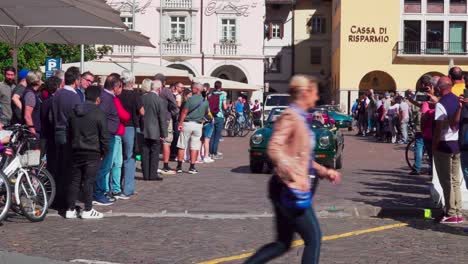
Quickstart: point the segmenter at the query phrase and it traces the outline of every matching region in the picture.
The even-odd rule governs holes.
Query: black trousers
[[[244,264],[263,264],[286,253],[290,249],[293,239],[294,233],[297,232],[304,241],[305,245],[302,258],[302,264],[318,264],[319,262],[322,235],[318,220],[312,207],[305,210],[300,210],[291,208],[287,208],[282,205],[280,195],[284,184],[279,180],[277,176],[273,176],[269,184],[269,192],[275,211],[275,215],[277,234],[277,238],[275,242],[266,245],[261,248],[251,257]]]
[[[71,167],[70,181],[68,186],[67,199],[67,208],[71,210],[75,208],[76,201],[78,198],[81,188],[83,192],[83,201],[85,206],[85,210],[88,211],[92,209],[92,203],[93,199],[94,187],[97,175],[100,165],[100,160],[99,155],[90,155],[86,153],[76,153],[72,155],[73,160]]]
[[[161,146],[161,141],[159,140],[145,139],[143,146],[142,164],[143,170],[143,176],[144,180],[150,180],[154,179],[158,177],[159,157]]]
[[[71,148],[70,143],[66,144],[56,144],[56,159],[53,163],[57,164],[55,165],[56,173],[53,175],[56,182],[56,197],[54,203],[53,208],[59,210],[63,210],[67,209],[66,198],[66,194],[70,180],[71,154]]]

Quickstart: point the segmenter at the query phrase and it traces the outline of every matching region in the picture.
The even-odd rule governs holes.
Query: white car
[[[269,114],[273,108],[282,107],[288,107],[290,103],[290,95],[288,94],[271,94],[266,97],[266,98],[264,102],[263,111],[263,119],[265,120],[268,118]]]

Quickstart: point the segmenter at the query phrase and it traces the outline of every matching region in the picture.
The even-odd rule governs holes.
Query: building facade
[[[344,109],[348,109],[359,93],[372,88],[379,93],[387,91],[396,91],[401,92],[408,89],[415,89],[418,81],[421,76],[428,73],[432,75],[446,75],[450,66],[457,65],[468,69],[467,34],[466,28],[468,21],[467,4],[465,0],[396,0],[386,1],[364,0],[346,1],[334,0],[332,8],[332,43],[331,47],[332,61],[332,94]]]
[[[306,74],[316,76],[320,81],[320,94],[323,102],[329,102],[331,99],[330,85],[331,75],[331,66],[332,20],[331,13],[332,5],[332,1],[328,0],[297,0],[294,12],[294,73],[299,74]]]
[[[293,11],[296,0],[266,0],[265,36],[264,45],[264,54],[265,86],[269,92],[275,93],[284,93],[288,91],[288,83],[293,71]]]
[[[133,22],[131,1],[111,0],[109,4],[121,12],[122,20],[129,26],[149,37],[152,43],[157,48],[135,47],[135,61],[160,65],[189,71],[195,76],[211,76],[260,86],[264,87],[264,58],[263,54],[264,34],[265,1],[258,0],[237,0],[233,1],[217,0],[137,0],[135,20]],[[113,46],[113,53],[109,56],[114,60],[130,60],[131,46]],[[261,90],[252,95],[257,98],[261,97]],[[232,97],[238,96],[235,92]]]

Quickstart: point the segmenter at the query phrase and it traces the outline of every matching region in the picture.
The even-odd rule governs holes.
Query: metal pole
[[[136,2],[137,1],[133,0],[132,9],[132,26],[131,30],[133,31],[135,27],[135,8]],[[135,50],[135,46],[132,46],[131,49],[131,71],[133,74],[134,70],[134,60]]]
[[[81,54],[80,58],[81,56],[80,61],[80,70],[83,74],[84,70],[84,62],[85,58],[84,53],[84,46],[85,45],[81,44]]]
[[[19,28],[15,27],[14,34],[13,51],[13,66],[16,70],[17,73],[18,71],[18,52],[17,37],[17,33],[18,29]]]
[[[160,26],[159,39],[160,37],[159,43],[160,61],[160,66],[162,66],[163,55],[162,54],[162,44],[163,46],[162,40],[163,28],[162,24],[163,18],[162,20],[163,14],[163,0],[160,0],[160,19],[159,24],[160,22]]]

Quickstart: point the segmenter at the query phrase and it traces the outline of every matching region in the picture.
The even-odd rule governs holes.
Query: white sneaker
[[[96,209],[92,209],[89,211],[83,211],[81,214],[81,218],[84,219],[101,219],[105,216],[103,214],[95,210]]]
[[[164,171],[162,169],[158,169],[157,172],[159,174],[160,174]]]
[[[212,158],[208,157],[207,157],[203,159],[203,162],[206,163],[213,163],[214,161]]]
[[[76,209],[72,210],[67,210],[65,216],[66,219],[76,219],[78,216]]]
[[[391,141],[392,143],[396,143],[396,136],[393,136]]]

